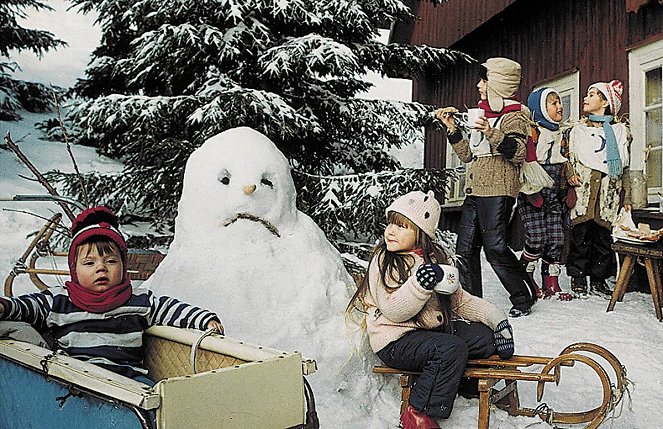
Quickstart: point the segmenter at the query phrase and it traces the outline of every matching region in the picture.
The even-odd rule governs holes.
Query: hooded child
[[[525,160],[527,137],[529,133],[529,109],[514,98],[521,81],[521,65],[509,58],[489,58],[481,67],[480,78],[477,87],[480,97],[478,105],[485,115],[469,126],[474,128],[469,137],[463,135],[453,114],[457,109],[453,107],[442,108],[436,111],[436,116],[446,127],[448,139],[453,149],[462,162],[469,163],[465,193],[455,252],[461,257],[461,273],[464,288],[479,298],[483,296],[481,273],[480,251],[482,246],[487,259],[503,286],[508,292],[512,307],[508,314],[513,318],[530,314],[537,292],[529,287],[525,267],[508,246],[507,229],[513,207],[521,187],[520,168]]]
[[[518,209],[525,231],[525,242],[520,261],[527,263],[526,269],[529,278],[540,298],[557,296],[565,301],[571,297],[568,293],[561,294],[558,277],[561,270],[560,265],[565,240],[563,199],[566,195],[568,177],[570,170],[568,166],[568,149],[562,141],[563,134],[560,126],[563,119],[563,106],[559,94],[552,89],[544,87],[533,91],[528,98],[528,106],[532,113],[533,123],[529,141],[533,147],[533,162],[537,162],[552,180],[553,184],[549,187],[530,188],[530,192],[525,192],[522,188],[518,200]],[[542,284],[540,289],[534,278],[534,273],[538,260],[542,261],[541,268]],[[535,194],[539,198],[531,198]]]

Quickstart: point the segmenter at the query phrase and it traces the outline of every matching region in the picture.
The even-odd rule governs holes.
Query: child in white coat
[[[575,206],[571,211],[571,241],[566,269],[571,278],[572,290],[577,297],[585,298],[589,291],[586,279],[589,275],[591,292],[607,295],[612,294],[604,280],[615,274],[616,268],[615,254],[611,249],[611,235],[612,225],[622,204],[628,212],[631,208],[630,182],[628,173],[629,159],[630,133],[627,125],[617,121],[616,114],[620,111],[623,89],[622,82],[615,80],[608,82],[598,82],[589,86],[587,94],[583,102],[583,111],[587,116],[571,129],[569,139],[570,161],[574,171],[569,183],[574,186],[577,197]],[[624,199],[620,201],[623,189]]]

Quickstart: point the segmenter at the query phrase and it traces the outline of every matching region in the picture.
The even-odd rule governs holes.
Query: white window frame
[[[629,117],[633,139],[631,146],[630,170],[646,171],[647,166],[644,159],[646,150],[645,145],[646,136],[645,117],[645,73],[656,68],[663,68],[663,39],[633,50],[629,54],[628,58],[629,64],[629,97],[630,113]],[[659,203],[658,193],[663,193],[662,187],[648,188],[648,203]],[[663,170],[663,165],[659,166]]]
[[[446,154],[445,167],[448,169],[454,169],[457,177],[452,181],[450,183],[450,187],[449,191],[445,196],[445,202],[444,207],[456,207],[461,205],[465,197],[465,192],[460,183],[467,183],[460,180],[466,176],[467,172],[467,164],[460,161],[460,159],[456,154],[447,138],[446,149]]]

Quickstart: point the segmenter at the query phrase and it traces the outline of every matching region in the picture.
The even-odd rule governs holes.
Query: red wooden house
[[[432,75],[423,76],[413,82],[413,100],[438,106],[472,107],[478,100],[477,85],[479,64],[489,57],[498,56],[508,57],[522,64],[523,75],[519,98],[524,101],[533,89],[542,86],[554,87],[562,96],[567,115],[576,120],[581,116],[581,104],[587,88],[593,82],[620,79],[625,87],[623,104],[620,114],[629,116],[633,135],[631,169],[645,172],[650,209],[638,212],[637,216],[657,218],[663,186],[663,0],[453,0],[437,5],[430,2],[413,0],[408,2],[418,19],[408,23],[397,23],[392,27],[391,40],[403,43],[446,47],[464,52],[477,59],[478,63],[462,66],[442,78]],[[439,168],[458,166],[458,161],[447,143],[443,131],[430,131],[425,140],[424,166]],[[462,175],[445,203],[444,227],[453,229],[464,194]]]

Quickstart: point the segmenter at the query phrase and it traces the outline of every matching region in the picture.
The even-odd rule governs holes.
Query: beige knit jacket
[[[422,258],[413,253],[409,253],[414,257],[414,264],[410,271],[411,275],[402,285],[395,284],[387,274],[387,285],[383,284],[379,270],[379,265],[376,259],[381,257],[377,256],[371,261],[367,275],[369,276],[369,287],[364,298],[367,312],[366,319],[367,331],[371,348],[376,352],[398,339],[408,332],[417,329],[439,329],[445,322],[439,303],[432,290],[426,290],[418,282],[415,274],[418,267],[424,262]],[[472,295],[460,288],[451,296],[452,311],[457,317],[470,321],[481,322],[494,330],[499,323],[506,318],[505,313],[490,302]],[[414,318],[420,314],[419,325],[415,323]]]
[[[461,133],[458,129],[448,136],[454,150],[462,162],[470,163],[467,174],[465,194],[469,196],[506,196],[517,197],[521,187],[520,178],[520,167],[525,160],[527,137],[529,130],[528,109],[524,106],[521,112],[511,112],[504,115],[496,128],[491,128],[485,135],[490,144],[491,152],[496,156],[480,157],[475,157],[472,153],[469,146],[469,139],[461,137]],[[501,155],[497,149],[508,133],[515,137],[517,147],[513,158],[507,159]]]

